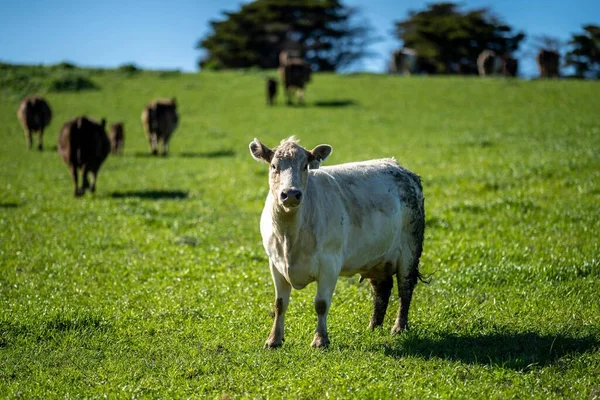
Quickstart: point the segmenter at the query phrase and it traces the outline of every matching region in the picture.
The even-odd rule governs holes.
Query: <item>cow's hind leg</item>
[[[168,152],[169,144],[169,138],[165,137],[162,142],[163,142],[163,149],[162,156],[167,156]]]
[[[291,291],[291,286],[279,272],[271,262],[270,267],[276,293],[274,307],[274,323],[268,338],[265,343],[264,348],[276,348],[282,345],[284,338],[284,317],[289,303]]]
[[[403,257],[399,260],[397,273],[398,293],[399,293],[400,303],[397,318],[394,326],[392,329],[392,333],[399,333],[408,329],[408,322],[409,310],[414,288],[419,278],[418,266],[419,262],[420,250],[416,252],[416,254],[410,251],[410,247],[408,245],[404,247],[404,254],[408,254],[411,256]]]
[[[78,169],[77,167],[73,165],[69,165],[69,169],[71,173],[73,183],[74,187],[74,195],[75,197],[79,197],[83,195],[84,194],[84,190],[78,187]]]
[[[43,151],[43,128],[41,128],[38,134],[38,149],[39,151]]]
[[[158,155],[158,137],[156,133],[155,132],[151,132],[149,136],[149,140],[151,148],[151,151],[152,155]]]
[[[31,130],[27,129],[26,128],[24,132],[25,134],[27,149],[30,150],[31,150],[32,146],[32,134]]]
[[[91,188],[89,178],[88,176],[91,171],[90,167],[88,165],[84,165],[82,169],[82,191],[88,190]]]
[[[97,178],[98,172],[98,168],[94,168],[90,170],[91,178],[90,186],[89,189],[91,193],[95,193]]]
[[[371,286],[373,291],[373,312],[369,326],[372,329],[382,325],[387,309],[392,288],[393,288],[393,276],[389,276],[382,279],[370,279]]]

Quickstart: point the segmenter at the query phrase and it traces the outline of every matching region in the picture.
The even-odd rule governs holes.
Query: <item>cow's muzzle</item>
[[[280,194],[280,200],[282,204],[286,207],[290,208],[297,207],[301,201],[303,196],[300,190],[293,188],[283,190]]]

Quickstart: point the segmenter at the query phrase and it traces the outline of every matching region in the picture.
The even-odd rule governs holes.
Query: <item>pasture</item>
[[[26,79],[1,89],[0,106],[0,392],[6,398],[263,398],[597,398],[600,393],[600,82],[536,81],[448,77],[408,78],[386,76],[314,74],[307,90],[305,107],[285,107],[280,87],[277,106],[266,107],[263,72],[180,74],[145,72],[130,75],[102,70],[86,72],[96,88],[79,92],[55,91],[43,93],[53,109],[53,119],[44,137],[45,151],[26,151],[24,136],[16,117],[19,99],[30,89]],[[294,133],[307,148],[326,142],[334,148],[325,165],[391,156],[423,177],[427,228],[420,271],[431,276],[431,284],[417,284],[410,312],[411,331],[398,336],[390,335],[399,302],[395,286],[383,329],[367,330],[372,308],[370,286],[356,277],[339,279],[328,320],[331,345],[325,352],[309,348],[317,320],[312,302],[316,286],[293,292],[286,318],[286,341],[280,350],[262,349],[270,329],[274,291],[259,231],[259,218],[268,189],[266,165],[252,160],[247,146],[255,136],[270,147]],[[110,156],[101,168],[95,194],[74,199],[69,174],[55,149],[61,123],[82,114],[125,123],[125,148],[123,156]],[[152,157],[139,120],[143,106],[153,98],[177,96],[180,125],[172,137],[169,157]]]

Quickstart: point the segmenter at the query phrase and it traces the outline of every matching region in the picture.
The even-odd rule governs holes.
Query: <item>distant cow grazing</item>
[[[284,51],[280,53],[280,61],[279,72],[282,84],[284,85],[288,105],[292,104],[291,98],[295,90],[299,104],[303,103],[304,99],[304,89],[306,84],[310,82],[311,72],[311,68],[309,64],[301,58],[294,55],[293,57],[289,52]]]
[[[489,50],[484,50],[478,57],[477,61],[477,65],[478,71],[480,76],[490,76],[499,74],[501,70],[502,66],[502,61],[500,57],[496,55],[495,51]]]
[[[398,333],[408,328],[409,307],[415,285],[421,277],[418,267],[424,239],[424,200],[419,176],[401,166],[392,158],[351,163],[319,168],[320,164],[332,153],[330,145],[320,145],[308,152],[292,136],[272,150],[255,138],[249,146],[253,158],[269,164],[269,191],[262,213],[260,224],[263,245],[266,251],[275,288],[274,323],[265,345],[268,349],[281,346],[284,336],[284,316],[289,303],[291,288],[301,289],[316,280],[318,286],[314,304],[318,320],[312,347],[327,347],[329,343],[326,320],[335,286],[340,275],[349,276],[359,273],[362,278],[369,279],[372,287],[374,308],[369,327],[374,328],[383,324],[393,284],[393,276],[397,277],[400,302],[399,311],[392,332]]]
[[[110,152],[110,142],[105,130],[106,122],[104,118],[100,123],[84,116],[82,116],[65,123],[60,132],[58,142],[58,149],[62,159],[67,165],[71,173],[74,186],[74,193],[76,197],[82,196],[88,188],[93,193],[95,189],[99,168]],[[82,178],[82,187],[78,186],[78,172],[81,168]],[[91,173],[91,183],[88,179],[88,173]]]
[[[408,48],[401,48],[403,49],[398,49],[393,52],[390,67],[390,72],[398,74],[399,73],[406,75],[414,74],[417,70],[418,54],[414,49]]]
[[[267,78],[266,81],[267,104],[272,106],[274,103],[275,98],[277,93],[277,87],[278,85],[276,80],[272,78]]]
[[[480,76],[492,76],[501,74],[506,77],[516,77],[518,69],[518,61],[509,55],[501,56],[497,55],[493,50],[484,50],[479,56],[477,60],[477,69]]]
[[[177,111],[177,106],[175,97],[170,99],[158,99],[153,101],[144,108],[141,117],[142,121],[151,149],[153,156],[158,154],[159,141],[162,141],[163,149],[162,155],[167,155],[168,151],[168,143],[179,122],[179,117]]]
[[[30,96],[24,99],[23,99],[17,112],[17,116],[24,131],[26,138],[27,148],[32,149],[32,132],[38,132],[38,150],[43,151],[43,134],[44,130],[51,120],[52,116],[51,108],[49,106],[46,100],[38,96]]]
[[[124,132],[124,125],[121,121],[117,123],[111,124],[110,129],[111,154],[121,154],[123,153],[125,133]]]
[[[540,77],[545,78],[558,78],[560,74],[559,73],[560,56],[558,52],[555,51],[542,49],[537,55],[536,59],[540,73]]]

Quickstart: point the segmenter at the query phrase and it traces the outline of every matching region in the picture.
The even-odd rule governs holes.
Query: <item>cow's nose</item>
[[[286,189],[288,190],[283,190],[280,194],[280,198],[283,204],[287,206],[295,206],[299,204],[302,198],[302,193],[300,190],[294,189]]]

